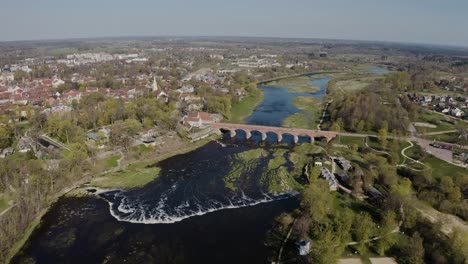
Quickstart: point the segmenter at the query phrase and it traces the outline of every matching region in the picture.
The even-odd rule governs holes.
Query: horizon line
[[[277,39],[290,40],[294,39],[301,40],[311,40],[334,41],[340,41],[344,42],[348,41],[361,42],[385,44],[416,45],[414,46],[435,46],[440,47],[464,49],[468,50],[468,46],[457,44],[429,43],[413,41],[403,41],[381,40],[359,39],[331,38],[309,37],[292,37],[270,36],[224,35],[182,35],[123,35],[103,36],[81,37],[77,37],[63,38],[59,37],[55,38],[42,38],[22,39],[4,40],[0,40],[0,43],[17,42],[49,42],[56,41],[91,40],[104,40],[108,39],[131,38],[248,38],[271,39]]]

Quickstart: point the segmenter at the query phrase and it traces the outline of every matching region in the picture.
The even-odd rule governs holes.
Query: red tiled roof
[[[187,116],[189,117],[198,118],[199,114],[199,112],[195,112],[191,111],[193,112],[189,112]]]
[[[200,118],[196,117],[188,117],[188,116],[184,118],[184,121],[189,122],[199,122]]]
[[[205,112],[200,112],[199,115],[202,120],[211,121],[215,120],[207,113]]]

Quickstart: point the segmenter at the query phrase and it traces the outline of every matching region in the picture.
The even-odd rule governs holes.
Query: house
[[[326,180],[328,182],[330,191],[336,191],[338,188],[338,183],[335,177],[330,172],[326,167],[323,167],[321,170],[320,176]]]
[[[384,195],[374,187],[372,185],[368,185],[370,186],[366,187],[366,193],[373,199],[379,200],[384,198]]]
[[[340,158],[335,158],[335,162],[345,171],[349,171],[352,167],[351,163],[349,161],[342,157],[338,157]]]
[[[156,137],[160,134],[156,131],[157,130],[151,129],[148,130],[141,133],[140,132],[141,140],[141,141],[146,144],[152,143],[155,142]]]
[[[56,88],[61,85],[65,84],[65,82],[63,80],[59,79],[53,79],[52,84],[51,84],[53,88]]]
[[[99,137],[96,133],[90,132],[88,134],[87,132],[87,137],[89,140],[93,140],[96,141],[100,138]]]
[[[318,161],[314,162],[314,167],[322,167],[323,165],[323,163],[321,162],[316,162]]]
[[[17,147],[20,153],[25,153],[30,151],[31,150],[31,146],[32,144],[31,140],[25,137],[22,137],[18,142]]]
[[[11,147],[5,149],[1,152],[3,153],[0,153],[0,158],[4,158],[8,156],[13,154],[14,153],[14,149]]]
[[[462,117],[464,115],[464,111],[457,108],[452,108],[450,111],[450,115],[457,117]]]
[[[345,185],[350,186],[350,178],[345,172],[341,171],[342,172],[335,173],[335,175],[337,179],[341,184]]]
[[[184,116],[182,119],[182,124],[187,127],[188,124],[190,128],[195,127],[200,128],[212,123],[216,123],[215,122],[214,118],[209,115],[208,113],[204,112],[189,112],[188,115]]]
[[[194,93],[195,90],[193,86],[189,84],[190,85],[185,85],[181,88],[177,89],[177,93],[178,92],[182,94],[187,94]]]

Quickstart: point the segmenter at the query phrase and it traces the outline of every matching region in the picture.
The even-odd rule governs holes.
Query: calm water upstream
[[[269,194],[259,183],[259,178],[267,163],[259,162],[252,175],[246,175],[237,185],[236,192],[226,188],[222,178],[229,173],[233,154],[260,147],[271,148],[270,143],[259,147],[260,135],[252,134],[252,140],[246,141],[242,133],[238,133],[238,139],[230,139],[226,137],[218,142],[214,141],[197,150],[170,158],[157,164],[161,169],[161,176],[153,182],[141,188],[128,191],[113,191],[100,194],[101,197],[61,198],[43,218],[41,224],[34,232],[22,251],[14,258],[13,263],[79,263],[268,263],[268,258],[276,252],[269,252],[264,244],[267,231],[277,215],[297,208],[298,202],[293,193]],[[311,84],[320,86],[320,92],[308,94],[289,94],[286,88],[260,86],[264,93],[264,100],[247,120],[249,124],[279,126],[284,118],[299,111],[290,103],[293,98],[299,96],[311,96],[323,99],[329,79],[314,79]],[[268,135],[268,141],[272,143],[276,141],[273,135]]]

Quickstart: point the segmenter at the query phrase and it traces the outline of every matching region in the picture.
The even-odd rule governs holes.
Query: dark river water
[[[259,181],[261,175],[266,166],[266,162],[260,161],[249,175],[245,175],[237,182],[235,190],[228,189],[222,178],[229,174],[233,161],[231,156],[244,151],[259,148],[275,148],[276,136],[268,134],[267,142],[260,144],[261,136],[253,133],[250,141],[245,141],[245,134],[238,132],[235,140],[226,135],[220,141],[213,141],[194,151],[167,159],[157,164],[161,169],[160,177],[144,187],[126,191],[108,191],[95,196],[76,198],[61,198],[43,218],[40,225],[34,232],[19,254],[13,259],[14,263],[269,263],[277,252],[273,252],[264,245],[267,232],[276,217],[282,213],[291,211],[299,206],[294,193],[271,194]],[[312,96],[323,99],[329,79],[315,79],[311,83],[320,86],[320,91],[312,94],[289,94],[286,88],[260,86],[264,93],[264,100],[247,120],[249,124],[280,126],[284,118],[299,111],[290,103],[293,98],[299,96]],[[284,136],[284,142],[291,144],[294,139]]]
[[[328,78],[318,78],[310,80],[310,84],[320,87],[319,92],[309,93],[289,93],[285,87],[280,87],[260,85],[257,87],[262,90],[264,95],[264,101],[257,107],[252,115],[246,119],[246,123],[254,125],[277,126],[282,126],[282,121],[286,118],[296,113],[302,111],[292,104],[292,100],[297,97],[304,96],[310,96],[318,98],[322,100],[327,90],[327,86],[330,79]],[[314,74],[310,74],[311,77]]]

